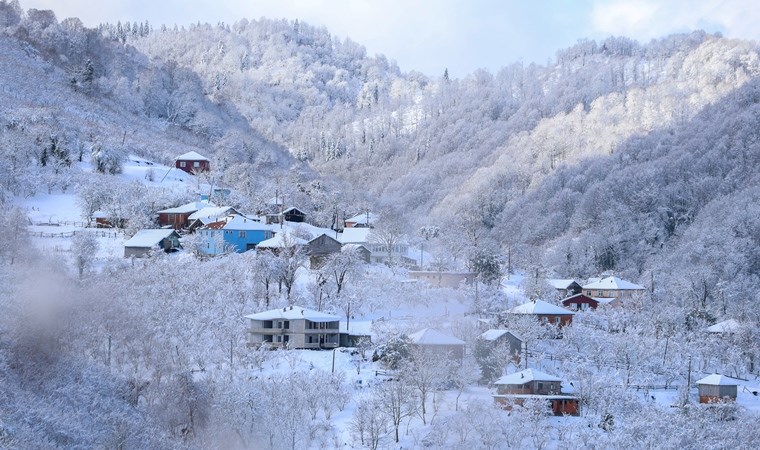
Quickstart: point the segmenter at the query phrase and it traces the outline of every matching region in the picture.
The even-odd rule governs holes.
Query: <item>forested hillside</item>
[[[6,238],[0,255],[0,447],[215,448],[395,448],[390,429],[406,426],[403,446],[446,448],[546,448],[565,441],[588,447],[739,448],[757,440],[759,336],[760,248],[760,55],[758,44],[695,31],[640,43],[624,37],[580,41],[544,65],[508,62],[496,74],[481,70],[460,79],[403,72],[384,55],[369,56],[361,45],[300,21],[262,19],[184,27],[121,22],[88,29],[76,18],[59,19],[53,11],[22,10],[17,0],[0,2],[0,232]],[[379,218],[373,230],[388,247],[407,243],[424,270],[477,272],[476,282],[459,290],[409,281],[406,268],[392,264],[362,264],[340,253],[322,266],[312,265],[305,253],[253,251],[211,256],[192,251],[201,243],[197,234],[183,235],[184,251],[142,259],[122,258],[122,240],[142,228],[157,228],[157,211],[194,201],[217,186],[230,191],[224,202],[246,214],[257,214],[272,196],[304,210],[308,223],[289,239],[312,239],[308,229],[337,235],[343,219],[360,213]],[[423,327],[440,326],[474,350],[486,316],[494,327],[508,326],[525,339],[525,360],[573,381],[582,406],[581,418],[548,419],[539,405],[510,415],[493,408],[482,361],[468,360],[435,388],[424,384],[425,367],[390,367],[384,355],[402,359],[406,335]],[[296,304],[341,317],[371,324],[373,344],[350,350],[331,353],[248,348],[244,315]],[[589,279],[607,272],[636,281],[647,289],[624,307],[577,312],[574,324],[549,340],[538,322],[503,318],[510,308],[539,297],[558,303],[545,278]],[[28,231],[32,214],[55,228],[54,214],[38,208],[64,199],[81,210],[67,216],[90,222],[97,208],[128,222],[109,245],[120,253],[96,258],[98,242],[72,238],[65,246],[40,245]],[[715,371],[741,378],[749,384],[740,407],[690,407],[691,376]],[[212,170],[164,182],[177,156],[193,150],[210,158]],[[393,385],[407,388],[404,417],[378,415]],[[707,326],[731,317],[742,323],[739,332],[718,337],[703,332]],[[491,371],[498,377],[512,361],[506,353]],[[398,386],[381,381],[398,376]]]

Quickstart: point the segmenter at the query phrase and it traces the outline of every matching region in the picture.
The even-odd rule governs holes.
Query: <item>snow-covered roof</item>
[[[189,216],[190,221],[202,218],[213,217],[222,217],[227,215],[231,213],[238,213],[233,207],[227,206],[207,206],[203,208],[198,210]]]
[[[180,155],[175,159],[179,160],[183,160],[204,161],[209,161],[209,159],[198,153],[194,151],[191,151]]]
[[[513,308],[512,308],[510,312],[516,314],[533,314],[556,315],[574,315],[575,313],[561,307],[549,303],[542,300],[534,300],[536,301],[531,301]]]
[[[561,382],[561,379],[555,376],[544,373],[535,369],[526,369],[526,370],[508,375],[503,376],[493,383],[496,385],[522,385],[534,381],[538,381]]]
[[[330,322],[339,321],[341,317],[308,309],[298,306],[291,306],[287,307],[274,309],[263,312],[247,315],[243,317],[254,320],[291,320],[306,319],[313,322]]]
[[[176,214],[191,213],[195,212],[207,207],[212,206],[216,206],[211,203],[207,202],[199,202],[192,202],[172,208],[170,208],[158,211],[158,213]]]
[[[368,221],[367,219],[369,215],[369,224],[373,224],[376,223],[376,215],[371,212],[369,214],[365,212],[352,217],[345,220],[345,222],[350,223],[354,223],[364,225],[368,225]]]
[[[351,243],[356,243],[360,244],[367,243],[369,238],[369,235],[372,229],[368,228],[344,228],[344,229],[340,236],[339,241],[344,244]]]
[[[147,248],[151,248],[155,246],[164,239],[177,232],[172,229],[147,229],[139,231],[131,238],[124,243],[124,247]]]
[[[598,281],[590,283],[584,286],[583,289],[617,290],[644,290],[644,287],[622,279],[612,276],[613,277],[608,277]]]
[[[739,384],[735,379],[728,377],[724,375],[716,374],[712,374],[697,381],[696,380],[696,384],[712,385],[735,386]]]
[[[707,328],[707,331],[713,333],[735,333],[741,330],[742,325],[734,319],[729,319],[724,321],[717,323]]]
[[[571,284],[575,282],[577,283],[577,281],[573,279],[547,279],[547,281],[550,285],[556,289],[567,289]]]
[[[480,335],[479,338],[485,340],[489,341],[493,341],[508,333],[512,335],[519,340],[523,341],[518,335],[511,331],[505,330],[493,329],[489,329]]]
[[[408,335],[412,343],[424,345],[465,345],[465,342],[457,338],[445,334],[435,329],[430,328],[426,328],[415,333]]]
[[[263,241],[258,244],[256,248],[281,248],[306,245],[307,241],[303,239],[284,233],[278,233],[273,237],[269,239]]]
[[[350,251],[359,250],[360,248],[364,248],[365,250],[369,251],[364,245],[360,244],[343,244],[341,248],[341,252],[346,252]]]
[[[214,223],[209,224],[208,227],[214,229],[221,229],[237,231],[273,230],[272,226],[261,223],[258,219],[239,214],[231,214]]]

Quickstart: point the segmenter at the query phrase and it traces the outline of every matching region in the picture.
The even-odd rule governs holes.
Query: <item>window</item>
[[[184,161],[180,161],[180,167],[182,168],[186,167],[186,162]]]
[[[284,335],[283,338],[283,342],[285,343],[289,342],[289,335]]]
[[[556,324],[559,324],[561,319],[560,317],[555,317],[554,320]]]
[[[196,168],[200,167],[200,163],[196,161],[197,162],[193,162],[193,167]]]
[[[246,232],[244,231],[239,231],[239,237],[241,238],[245,238],[246,236]]]
[[[285,329],[289,329],[289,321],[284,321],[283,324],[283,328]]]

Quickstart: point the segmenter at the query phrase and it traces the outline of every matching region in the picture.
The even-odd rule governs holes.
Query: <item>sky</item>
[[[365,46],[369,55],[382,54],[398,63],[402,71],[418,71],[431,76],[441,75],[446,68],[452,77],[463,77],[479,68],[495,72],[500,68],[516,62],[544,64],[555,56],[557,50],[568,47],[585,38],[600,40],[612,35],[632,37],[643,43],[673,33],[703,29],[709,32],[721,32],[725,37],[760,40],[760,1],[754,0],[278,0],[19,0],[22,8],[52,9],[59,20],[69,17],[79,17],[86,26],[95,26],[102,22],[148,21],[155,27],[164,24],[171,26],[202,22],[231,24],[240,19],[284,18],[326,27],[334,36],[350,39]]]

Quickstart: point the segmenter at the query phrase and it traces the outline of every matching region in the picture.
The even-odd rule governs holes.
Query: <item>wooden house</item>
[[[437,330],[431,328],[427,328],[409,335],[411,345],[437,353],[440,353],[441,356],[446,356],[456,360],[462,360],[465,355],[465,342],[457,338],[445,334]]]
[[[148,229],[138,231],[135,235],[124,243],[124,257],[142,257],[147,256],[153,251],[161,250],[165,252],[170,252],[180,248],[179,235],[175,230],[169,229]]]
[[[540,322],[550,324],[560,327],[572,324],[572,320],[575,313],[561,307],[549,303],[542,300],[534,300],[511,309],[508,313],[522,315],[530,315],[536,317]]]
[[[736,402],[738,387],[736,380],[726,376],[717,374],[713,374],[696,381],[698,390],[700,403]]]
[[[478,339],[485,343],[491,348],[495,348],[498,346],[505,346],[514,361],[519,362],[522,353],[523,345],[523,340],[518,335],[511,331],[495,329],[489,329],[481,334]]]
[[[622,279],[612,276],[596,281],[587,284],[583,286],[583,293],[589,297],[602,298],[610,298],[629,299],[644,293],[645,289],[644,287]]]
[[[579,293],[562,299],[562,306],[572,311],[578,311],[595,310],[599,305],[612,304],[619,304],[619,300],[615,298],[593,298],[581,293]]]
[[[548,279],[547,281],[559,294],[560,298],[565,298],[577,294],[581,293],[583,288],[576,280],[572,279]]]
[[[194,213],[205,208],[216,205],[204,202],[191,202],[183,205],[158,211],[158,218],[159,226],[164,227],[170,227],[177,230],[186,228],[189,224],[189,218]]]
[[[248,345],[252,347],[264,344],[276,347],[286,347],[300,349],[333,349],[338,347],[340,340],[339,325],[340,317],[295,306],[284,307],[245,316],[250,322],[248,333]]]
[[[296,207],[290,207],[282,211],[283,219],[288,222],[300,223],[304,222],[306,217],[306,213]]]
[[[311,269],[316,269],[322,266],[327,257],[341,252],[341,243],[335,239],[325,234],[322,234],[307,243],[307,251],[310,257],[310,265]]]
[[[307,241],[292,235],[287,232],[281,232],[266,240],[261,242],[257,245],[257,249],[263,251],[269,251],[275,254],[279,254],[285,251],[293,252],[306,247]]]
[[[193,174],[210,170],[210,160],[207,158],[194,151],[193,151],[177,156],[175,163],[175,167],[188,173]]]
[[[501,377],[494,384],[497,391],[493,397],[495,402],[506,409],[510,409],[512,405],[520,405],[530,399],[547,401],[551,405],[551,409],[554,415],[580,415],[580,405],[579,398],[572,393],[562,391],[562,379],[533,369],[526,370]]]
[[[371,254],[370,250],[365,247],[364,245],[360,244],[343,244],[341,248],[341,252],[354,252],[358,255],[359,259],[366,263],[370,263],[371,259]]]
[[[210,255],[216,255],[231,251],[239,253],[254,249],[261,243],[275,236],[271,226],[262,223],[259,219],[237,214],[232,214],[200,228],[198,232],[202,241],[200,249],[203,253]]]
[[[219,207],[215,206],[207,206],[189,215],[187,220],[188,222],[187,231],[192,232],[197,229],[215,222],[217,222],[226,217],[232,215],[241,215],[235,208],[228,206],[223,206]]]

